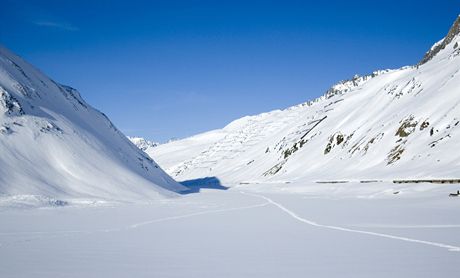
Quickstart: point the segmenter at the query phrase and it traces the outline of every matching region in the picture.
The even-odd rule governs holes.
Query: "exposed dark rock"
[[[421,131],[428,127],[429,126],[429,122],[427,121],[425,121],[421,123],[420,128]]]
[[[402,121],[401,125],[396,132],[396,134],[394,135],[401,137],[401,138],[406,137],[408,137],[411,133],[415,131],[415,127],[417,126],[418,122],[414,120],[414,118],[415,117],[411,116],[410,117]]]
[[[418,65],[422,65],[429,61],[434,57],[449,44],[453,41],[453,40],[460,32],[460,15],[455,21],[449,31],[446,37],[438,44],[428,51]],[[453,47],[456,48],[456,46]]]
[[[4,112],[5,113],[12,116],[23,115],[24,113],[23,109],[19,102],[14,96],[10,95],[7,91],[0,87],[0,108],[3,108]]]

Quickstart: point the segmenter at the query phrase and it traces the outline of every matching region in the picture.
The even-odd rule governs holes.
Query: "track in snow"
[[[433,246],[446,249],[450,251],[460,251],[460,247],[446,244],[428,241],[415,239],[404,237],[380,233],[361,230],[347,228],[343,227],[328,225],[324,225],[301,217],[294,212],[290,210],[282,205],[265,196],[257,194],[242,192],[244,191],[240,191],[242,194],[260,198],[265,200],[269,203],[277,207],[283,211],[296,220],[309,225],[317,227],[335,230],[354,233],[362,234],[380,237],[403,241]]]
[[[265,202],[265,203],[248,206],[232,208],[223,209],[206,211],[199,212],[182,215],[168,217],[151,220],[130,225],[130,226],[126,227],[126,229],[133,229],[138,228],[142,226],[160,222],[172,220],[185,218],[202,215],[209,214],[224,212],[228,212],[242,210],[261,207],[266,206],[270,204],[270,202]]]
[[[460,228],[460,224],[449,224],[429,225],[400,225],[370,224],[361,224],[357,225],[351,225],[355,227],[366,228],[378,228],[399,229],[441,229],[456,228]]]
[[[121,228],[117,228],[94,230],[78,230],[56,231],[52,231],[48,232],[44,231],[20,232],[8,233],[10,232],[0,233],[0,235],[18,235],[16,234],[34,235],[35,237],[31,238],[27,238],[10,242],[0,243],[0,248],[8,245],[24,243],[45,239],[74,236],[79,235],[89,235],[99,233],[104,233],[119,232],[139,228],[143,226],[155,223],[174,220],[209,214],[220,213],[249,209],[267,206],[271,202],[265,202],[263,203],[254,205],[238,207],[220,209],[203,211],[198,212],[155,219],[137,223],[126,226]]]

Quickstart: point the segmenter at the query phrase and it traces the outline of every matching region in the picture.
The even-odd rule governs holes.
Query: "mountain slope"
[[[128,139],[141,150],[144,151],[150,148],[153,148],[159,145],[159,143],[147,140],[146,139],[141,137],[137,137],[127,136]]]
[[[210,176],[217,177],[226,183],[310,180],[356,180],[410,178],[460,178],[460,156],[457,152],[460,148],[460,74],[459,19],[457,19],[445,39],[434,45],[417,66],[375,72],[370,75],[361,77],[357,76],[350,80],[341,82],[327,91],[325,95],[313,101],[283,110],[279,110],[236,120],[223,129],[166,144],[147,150],[172,176],[180,180],[187,180]],[[188,149],[188,153],[179,154],[175,150]]]
[[[5,48],[0,48],[0,195],[22,195],[26,194],[64,198],[77,197],[121,199],[155,198],[164,195],[171,195],[184,188],[172,179],[151,159],[131,143],[109,120],[106,116],[93,108],[84,101],[76,90],[59,84],[50,79]]]

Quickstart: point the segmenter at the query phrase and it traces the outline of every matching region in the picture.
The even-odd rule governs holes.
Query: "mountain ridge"
[[[450,44],[455,37],[460,33],[460,15],[459,15],[449,30],[446,36],[442,39],[433,45],[430,50],[426,53],[422,59],[418,64],[418,65],[422,65],[430,60],[435,56],[449,44]],[[454,44],[454,48],[458,48],[458,44],[455,46]]]
[[[160,198],[164,196],[174,196],[176,191],[186,190],[171,178],[149,157],[135,147],[113,124],[106,115],[93,108],[83,100],[78,91],[68,86],[59,84],[2,46],[0,46],[0,195],[6,196],[17,195],[32,195],[65,198],[89,198],[126,200]]]
[[[300,179],[318,180],[347,179],[384,179],[405,178],[456,177],[460,158],[449,150],[460,147],[454,140],[460,116],[458,96],[456,92],[460,86],[459,71],[460,67],[458,43],[459,37],[457,32],[459,19],[457,18],[445,39],[441,42],[442,48],[435,45],[429,59],[423,63],[398,69],[378,71],[373,74],[340,82],[333,86],[321,97],[292,107],[237,119],[222,129],[199,135],[147,150],[170,174],[180,180],[201,178],[207,176],[214,176],[228,183],[236,183],[248,181],[266,182],[278,180],[290,181]],[[187,148],[194,149],[181,156],[174,151]]]

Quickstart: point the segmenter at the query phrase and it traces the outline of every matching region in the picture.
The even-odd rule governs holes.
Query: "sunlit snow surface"
[[[315,100],[283,110],[277,110],[236,120],[223,128],[147,149],[147,153],[152,157],[176,180],[187,180],[208,177],[215,177],[226,183],[255,182],[343,180],[444,179],[456,179],[460,178],[460,99],[460,38],[458,33],[452,33],[454,27],[449,34],[456,34],[450,43],[425,64],[392,70],[377,71],[367,76],[356,76],[349,80],[340,82],[327,91],[325,95]]]
[[[457,36],[430,61],[420,66],[385,71],[339,83],[318,100],[294,107],[236,120],[224,128],[147,149],[148,153],[183,184],[176,183],[151,159],[128,141],[105,116],[85,103],[74,89],[57,84],[5,49],[0,47],[0,277],[332,277],[458,277],[460,257],[460,197],[449,197],[460,189],[460,184],[394,184],[393,179],[459,179],[460,119],[460,40]]]
[[[459,198],[447,196],[459,186],[425,184],[396,186],[389,183],[376,183],[371,186],[357,183],[326,186],[318,184],[278,184],[236,185],[228,190],[202,189],[197,193],[150,203],[135,204],[71,205],[38,209],[2,207],[0,213],[0,277],[282,277],[458,277],[459,248],[460,244]]]
[[[9,203],[29,206],[64,205],[57,199],[64,198],[87,198],[117,200],[159,199],[174,195],[173,191],[179,191],[184,189],[166,174],[155,162],[131,143],[111,122],[104,114],[93,108],[83,100],[77,90],[57,83],[5,48],[0,45],[0,204]]]

